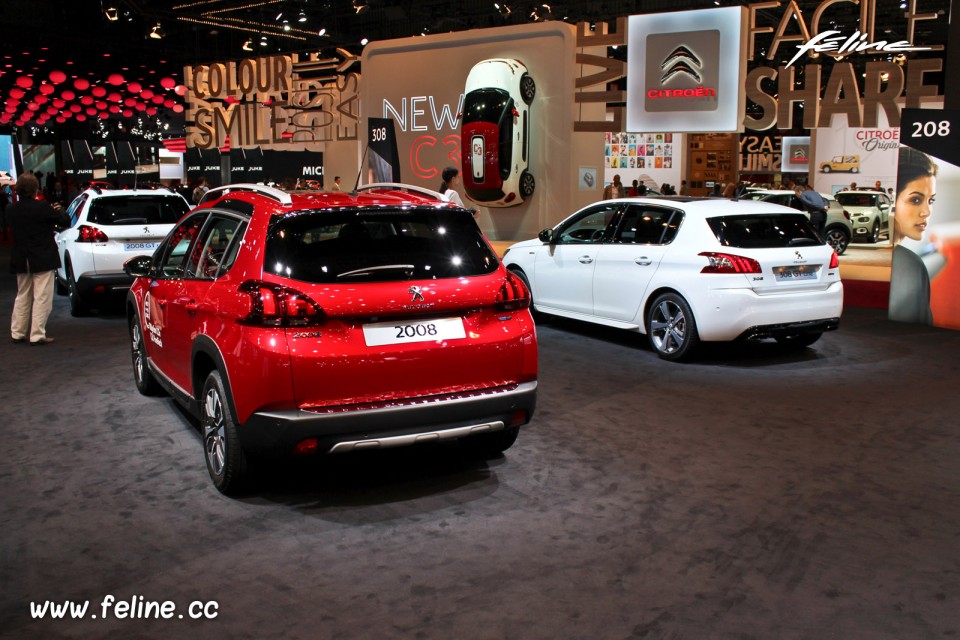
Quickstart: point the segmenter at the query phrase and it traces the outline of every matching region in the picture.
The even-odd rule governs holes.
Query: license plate
[[[811,280],[816,279],[820,266],[818,265],[797,265],[793,266],[787,266],[775,267],[773,271],[776,281],[788,281]]]
[[[132,243],[124,243],[124,251],[141,251],[152,252],[159,246],[160,242],[134,242]]]
[[[370,323],[363,325],[364,338],[367,346],[378,346],[382,345],[440,341],[464,338],[466,335],[461,317],[455,318],[441,318],[411,322],[390,322]]]

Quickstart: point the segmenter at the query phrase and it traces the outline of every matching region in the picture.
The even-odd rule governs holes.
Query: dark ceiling
[[[359,55],[362,39],[379,40],[458,31],[551,19],[572,23],[614,20],[619,16],[731,5],[727,0],[557,1],[551,3],[483,0],[414,0],[172,0],[3,0],[3,26],[0,32],[0,101],[11,107],[10,92],[19,76],[32,73],[37,82],[24,90],[23,102],[30,99],[55,69],[68,76],[48,97],[55,98],[78,77],[89,79],[91,85],[104,84],[111,74],[121,74],[125,82],[137,82],[150,92],[177,100],[171,89],[160,87],[160,79],[172,78],[181,83],[183,65],[256,56],[277,52],[320,51],[329,55],[337,46]],[[939,19],[920,22],[914,34],[914,43],[946,45],[948,0],[916,0],[920,11],[940,14]],[[904,0],[877,0],[877,38],[896,40],[907,38]],[[859,6],[845,1],[832,5],[826,15],[843,23],[839,28],[851,32]],[[787,5],[763,10],[757,13],[758,26],[777,27]],[[162,114],[167,106],[145,100],[145,104],[128,106],[135,112],[154,108]],[[811,16],[820,2],[799,0],[805,16]],[[89,115],[89,119],[123,117],[115,112],[110,115]],[[162,39],[148,37],[156,27],[164,34]],[[35,113],[52,108],[41,103]]]

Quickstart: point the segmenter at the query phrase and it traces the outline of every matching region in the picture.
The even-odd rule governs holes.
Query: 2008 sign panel
[[[460,339],[466,336],[461,317],[454,318],[441,318],[409,322],[385,322],[364,324],[363,331],[366,345],[371,346]]]

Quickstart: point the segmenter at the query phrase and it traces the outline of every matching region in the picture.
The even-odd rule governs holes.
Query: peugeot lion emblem
[[[147,235],[151,234],[150,233],[149,227],[145,226],[143,229],[143,234]]]
[[[412,295],[412,299],[411,302],[424,301],[424,296],[423,296],[421,287],[415,285],[408,288],[408,293]]]
[[[795,251],[795,255],[798,260],[803,260],[803,257],[799,251]]]
[[[691,51],[685,45],[680,45],[673,50],[666,58],[661,65],[663,72],[660,83],[665,84],[674,77],[680,74],[686,74],[699,84],[702,80],[701,76],[696,69],[701,69],[703,65],[702,61]]]

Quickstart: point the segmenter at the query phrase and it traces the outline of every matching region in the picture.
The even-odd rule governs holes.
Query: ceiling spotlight
[[[162,39],[164,36],[160,23],[158,23],[150,30],[149,37],[152,39]]]
[[[283,23],[283,30],[286,31],[290,31],[291,28],[288,20],[284,20]]]
[[[304,11],[303,12],[302,8],[299,14],[298,21],[302,23],[307,21],[307,17]]]
[[[247,39],[241,48],[245,51],[253,51],[252,42],[249,38],[248,41]]]
[[[355,10],[356,14],[358,14],[368,8],[367,2],[364,0],[353,0],[353,6]]]
[[[325,28],[321,28],[318,33],[318,36],[323,36],[326,34],[326,30]]]
[[[261,38],[260,45],[260,46],[264,47],[268,46],[268,43],[266,35]]]
[[[104,11],[106,18],[110,21],[117,21],[119,17],[119,13],[117,7],[107,7]]]
[[[367,45],[369,41],[368,38],[363,38],[360,42],[361,45],[363,46]]]
[[[281,17],[282,19],[283,13],[281,12],[279,13],[278,13],[275,19],[275,21],[280,21]]]

